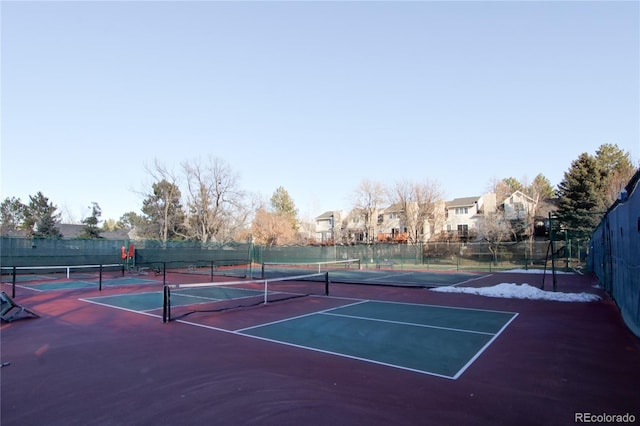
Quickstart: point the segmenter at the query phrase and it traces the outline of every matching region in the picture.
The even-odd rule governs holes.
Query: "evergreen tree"
[[[538,174],[534,179],[530,186],[525,189],[525,193],[531,197],[535,199],[544,200],[554,198],[555,192],[549,180],[543,174]]]
[[[153,184],[152,189],[153,192],[143,202],[142,211],[146,217],[148,225],[144,232],[146,236],[160,239],[164,242],[171,239],[181,238],[180,233],[184,224],[184,211],[181,202],[181,193],[177,185],[171,183],[165,180],[162,180]]]
[[[297,217],[298,211],[295,206],[294,202],[285,188],[281,186],[276,189],[270,200],[274,212],[288,219],[294,231],[298,229],[298,224]]]
[[[57,227],[58,220],[55,215],[47,214],[41,218],[39,222],[36,224],[35,229],[33,236],[35,238],[40,238],[59,239],[63,237],[61,233]]]
[[[59,221],[60,214],[56,213],[57,207],[49,202],[48,198],[44,196],[40,191],[34,196],[30,196],[30,201],[26,208],[24,223],[24,227],[29,232],[30,236],[41,238],[62,238],[62,235],[56,226]]]
[[[92,214],[88,217],[81,221],[84,225],[80,238],[89,238],[91,239],[100,238],[100,230],[98,226],[100,215],[101,217],[101,209],[97,203],[93,202],[92,205]]]
[[[26,213],[27,206],[22,203],[19,198],[11,197],[12,198],[7,197],[0,205],[0,232],[2,235],[6,235],[12,231],[16,231],[23,225]]]
[[[139,230],[143,229],[147,226],[147,222],[144,216],[139,215],[135,212],[131,211],[122,215],[118,221],[115,228],[118,229],[131,230],[135,228]]]
[[[525,190],[521,182],[515,178],[511,177],[503,179],[503,182],[508,189],[509,190],[509,194],[511,194],[517,191],[521,191]]]
[[[603,183],[603,197],[604,207],[609,207],[614,203],[620,192],[626,185],[636,171],[636,167],[634,166],[629,153],[622,151],[616,144],[602,144],[597,151],[595,159],[602,171],[604,180]]]
[[[603,214],[603,172],[595,158],[587,153],[583,153],[572,164],[570,169],[564,174],[564,178],[558,186],[558,192],[559,204],[557,213],[561,224],[568,232],[570,236],[581,238],[589,238],[592,232],[599,223]]]

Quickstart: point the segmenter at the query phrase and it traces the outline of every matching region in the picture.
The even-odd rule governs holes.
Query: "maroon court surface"
[[[405,302],[515,312],[519,315],[471,365],[455,380],[257,339],[224,331],[245,323],[263,322],[287,312],[295,316],[297,307],[309,302],[291,301],[228,312],[190,315],[187,320],[220,328],[214,329],[177,322],[163,324],[160,317],[89,303],[80,299],[150,290],[134,286],[111,288],[36,292],[18,287],[14,301],[38,313],[40,318],[19,320],[1,325],[1,426],[24,425],[493,425],[575,425],[576,415],[632,415],[640,423],[640,340],[626,328],[614,303],[599,289],[593,276],[559,275],[557,291],[596,293],[604,298],[599,302],[577,303],[493,298],[462,294],[436,293],[426,289],[334,284],[331,296]],[[475,287],[506,283],[540,284],[540,275],[495,273],[469,283]],[[11,295],[10,285],[1,288]]]

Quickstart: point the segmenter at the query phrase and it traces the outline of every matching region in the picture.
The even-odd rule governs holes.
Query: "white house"
[[[476,229],[479,221],[484,213],[493,212],[496,210],[496,196],[493,192],[480,196],[458,198],[445,203],[446,214],[445,219],[445,230],[451,235],[455,235],[460,238],[465,239],[469,238],[471,230]]]
[[[535,205],[535,201],[530,197],[520,191],[516,191],[505,199],[502,204],[505,219],[513,221],[516,220],[525,220],[533,217]]]
[[[403,213],[402,208],[399,204],[394,204],[383,210],[378,216],[378,233],[376,238],[378,242],[401,242],[399,243],[407,242],[407,228],[402,222]]]
[[[341,228],[342,218],[345,215],[340,211],[328,211],[315,218],[315,237],[316,241],[322,244],[333,244],[333,240],[337,239]]]

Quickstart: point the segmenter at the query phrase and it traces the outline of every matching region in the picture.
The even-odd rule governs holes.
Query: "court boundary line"
[[[519,316],[519,313],[514,313],[513,317],[495,334],[493,338],[492,338],[477,352],[475,356],[470,359],[458,372],[454,377],[454,381],[461,376],[471,365],[497,338],[507,327],[509,325]]]
[[[175,322],[239,336],[251,338],[287,346],[375,364],[451,380],[457,380],[484,352],[520,314],[515,312],[459,307],[452,306],[389,301],[370,299],[361,299],[340,297],[309,295],[311,297],[320,297],[356,301],[342,306],[334,307],[243,328],[232,330],[179,319],[172,321]],[[511,314],[512,316],[497,333],[476,332],[469,330],[461,330],[451,329],[451,331],[493,335],[465,364],[452,376],[417,369],[356,356],[302,345],[248,334],[248,330],[254,329],[314,315],[330,315],[346,317],[351,317],[347,315],[328,313],[331,311],[368,302],[407,305],[452,309]],[[161,308],[140,311],[99,302],[83,298],[79,300],[103,307],[113,308],[132,313],[136,313],[156,318],[162,318],[161,315],[150,313]],[[108,296],[98,296],[97,299],[121,296],[129,296],[133,294],[121,294]],[[354,318],[373,321],[391,321],[372,318],[362,318],[350,316]],[[430,326],[408,323],[403,325],[423,326],[429,328],[443,328],[435,326]],[[142,292],[134,295],[158,293],[158,291]]]
[[[288,342],[266,338],[238,332],[231,332],[240,336],[248,337],[260,340],[288,346],[336,356],[360,361],[408,371],[454,380],[457,379],[453,376],[449,376],[429,371],[422,370],[384,362],[375,360],[337,352],[305,346]]]
[[[369,321],[384,322],[392,324],[396,324],[426,328],[438,329],[443,330],[456,332],[478,334],[494,336],[496,334],[489,332],[477,331],[438,326],[424,324],[404,322],[402,321],[395,321],[376,318],[363,317],[359,316],[351,315],[340,314],[328,312],[321,312],[320,315],[328,315],[347,318],[351,318],[365,320]]]
[[[276,324],[309,316],[324,313],[331,310],[341,308],[353,306],[368,302],[366,300],[362,300],[357,302],[338,307],[333,307],[321,310],[286,318],[265,323],[257,325],[234,330],[233,332],[243,333],[244,331],[262,327]]]
[[[155,308],[150,310],[136,310],[119,306],[102,303],[92,300],[83,298],[79,298],[78,300],[100,306],[112,308],[128,312],[141,314],[144,315],[156,318],[162,318],[162,316],[160,315],[150,313],[150,311],[154,311],[159,308]],[[152,292],[146,293],[137,293],[140,294],[147,294]],[[105,298],[112,296],[103,296]]]
[[[506,311],[477,308],[467,307],[461,307],[445,305],[428,304],[424,304],[411,302],[391,301],[387,300],[369,299],[360,299],[352,298],[334,297],[338,299],[340,298],[352,300],[361,300],[367,302],[369,302],[399,304],[414,306],[423,306],[436,307],[446,309],[467,310],[500,313],[519,314],[516,312]]]
[[[46,282],[35,284],[31,286],[23,285],[16,284],[16,288],[20,288],[21,289],[34,291],[43,293],[44,292],[50,292],[67,291],[80,290],[85,289],[98,288],[98,283],[94,283],[89,281],[80,280],[70,281],[71,282],[78,283],[91,284],[89,286],[79,287],[64,287],[49,289],[40,289],[35,287],[42,285],[47,285],[54,282]]]
[[[412,275],[415,273],[413,272],[402,272],[400,273],[394,273],[383,275],[379,277],[373,277],[361,280],[363,281],[361,282],[373,282],[377,280],[388,279],[386,278],[395,277],[408,275]]]
[[[454,284],[449,285],[450,287],[454,287],[471,282],[477,280],[490,277],[494,275],[493,273],[489,273],[491,274],[482,275],[477,277],[471,278],[462,282]]]
[[[515,319],[520,314],[515,312],[446,306],[428,304],[428,305],[404,302],[382,301],[367,299],[363,300],[355,299],[350,300],[360,300],[354,303],[313,312],[253,326],[234,330],[227,330],[195,323],[185,322],[189,324],[226,332],[289,346],[367,362],[424,374],[453,380],[457,380],[502,333]],[[311,347],[293,343],[247,334],[246,331],[314,315],[329,315],[373,321],[379,321],[406,325],[421,326],[427,328],[443,329],[451,331],[480,334],[492,336],[456,373],[454,376],[448,376],[430,371],[426,371],[413,368],[355,356]],[[330,311],[347,307],[359,305],[368,302],[373,302],[443,308],[468,310],[482,312],[503,313],[511,315],[511,318],[495,333],[472,331],[474,330],[459,330],[442,327],[392,321],[330,313]],[[350,298],[340,298],[348,300]],[[177,320],[179,323],[184,321]]]

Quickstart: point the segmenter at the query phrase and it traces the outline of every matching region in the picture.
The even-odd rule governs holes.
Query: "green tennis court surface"
[[[51,281],[35,284],[21,284],[21,287],[39,291],[62,290],[68,289],[91,288],[97,288],[99,285],[99,281],[95,279],[93,280],[59,280]],[[127,285],[161,283],[159,281],[127,277],[121,278],[111,278],[102,280],[102,286],[114,286]]]
[[[454,379],[458,378],[466,369],[503,330],[516,317],[515,313],[400,303],[364,301],[359,303],[273,323],[239,330],[238,333],[287,344],[438,376]]]
[[[226,300],[239,299],[246,297],[262,296],[264,292],[257,290],[227,287],[221,285],[177,291],[171,294],[171,306],[182,306]],[[163,291],[154,291],[144,293],[115,295],[111,296],[105,296],[83,299],[90,302],[119,308],[145,312],[163,308]]]
[[[30,282],[34,281],[53,280],[58,279],[58,277],[54,277],[45,275],[25,275],[21,276],[14,277],[16,282]],[[10,275],[2,275],[2,283],[12,283],[13,277]]]
[[[508,312],[377,301],[360,301],[343,306],[283,320],[242,329],[225,331],[284,344],[452,379],[457,379],[466,369],[500,334],[518,314]],[[122,309],[148,313],[162,308],[163,292],[107,296],[85,299],[90,302]],[[260,291],[219,286],[191,290],[187,293],[172,295],[172,304],[179,306],[214,300],[226,300],[261,295]],[[190,324],[199,325],[196,316]]]

